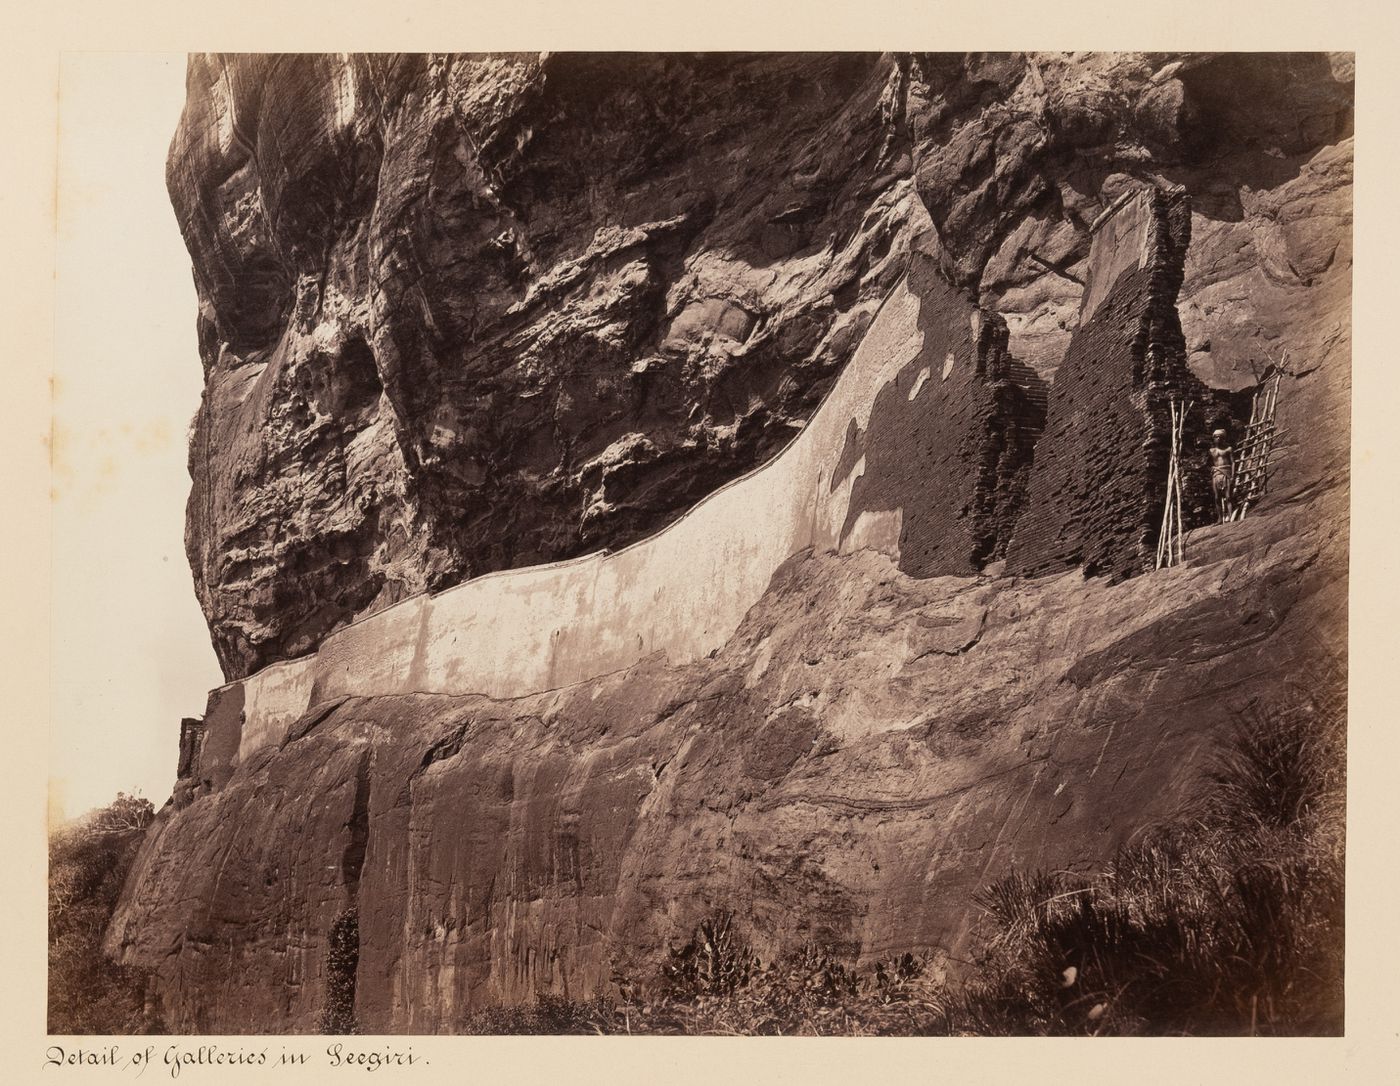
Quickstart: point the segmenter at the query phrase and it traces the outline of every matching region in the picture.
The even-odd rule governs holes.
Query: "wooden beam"
[[[1066,279],[1082,287],[1085,285],[1084,280],[1045,260],[1033,252],[1028,252],[1029,258],[1033,261],[1049,271]]]

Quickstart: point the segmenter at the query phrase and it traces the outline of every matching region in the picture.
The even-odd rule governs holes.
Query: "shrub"
[[[1342,1030],[1344,860],[1342,842],[1344,712],[1335,704],[1286,712],[1255,712],[1244,717],[1208,775],[1212,785],[1200,820],[1161,827],[1092,878],[1042,873],[1013,875],[989,887],[980,898],[991,930],[979,954],[979,972],[953,1006],[949,1023],[956,1032],[980,1034],[1337,1034]]]
[[[541,992],[531,1004],[487,1008],[470,1015],[459,1032],[471,1035],[572,1035],[611,1032],[607,1027],[611,1023],[615,1007],[611,1000],[574,1001]]]
[[[357,905],[351,905],[337,916],[328,934],[326,973],[327,998],[320,1025],[321,1031],[328,1034],[354,1034],[359,1032],[355,1016],[355,992],[360,948]]]
[[[761,964],[748,944],[740,939],[734,927],[732,913],[722,910],[701,922],[688,942],[678,948],[669,948],[669,961],[661,967],[663,996],[675,1000],[691,1000],[702,997],[727,995],[748,984]]]
[[[648,985],[615,976],[621,999],[597,1026],[599,1032],[744,1035],[851,1035],[930,1032],[943,1014],[936,996],[939,986],[927,970],[927,960],[907,953],[860,968],[833,948],[811,943],[783,953],[765,967],[740,933],[731,913],[723,910],[699,922],[686,944],[672,949],[656,981]]]
[[[55,1034],[133,1034],[163,1031],[161,1025],[146,1008],[144,974],[111,961],[101,951],[102,940],[128,872],[155,811],[147,799],[122,793],[107,807],[52,831],[49,840],[49,881],[48,1030]]]

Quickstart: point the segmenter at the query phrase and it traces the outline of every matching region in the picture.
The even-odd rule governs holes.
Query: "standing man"
[[[1212,465],[1212,487],[1215,497],[1218,519],[1221,524],[1228,520],[1233,510],[1232,498],[1234,465],[1233,458],[1233,447],[1225,444],[1226,430],[1218,429],[1213,432],[1213,442],[1209,451]]]

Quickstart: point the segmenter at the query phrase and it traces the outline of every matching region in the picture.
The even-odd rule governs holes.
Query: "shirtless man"
[[[1213,432],[1213,443],[1209,450],[1212,466],[1212,486],[1216,502],[1217,513],[1220,524],[1227,521],[1233,509],[1232,499],[1233,481],[1233,447],[1225,445],[1226,431],[1221,428]]]

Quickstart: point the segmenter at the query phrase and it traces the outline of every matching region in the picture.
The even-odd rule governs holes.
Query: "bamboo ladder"
[[[1185,419],[1193,404],[1188,401],[1184,407],[1175,398],[1171,402],[1171,446],[1164,514],[1157,547],[1156,569],[1181,563],[1183,555],[1183,522],[1181,504],[1181,451]]]
[[[1243,439],[1235,449],[1234,458],[1235,467],[1232,474],[1230,522],[1242,520],[1250,507],[1266,494],[1273,443],[1281,432],[1274,423],[1282,371],[1276,371],[1253,396],[1251,414]]]

